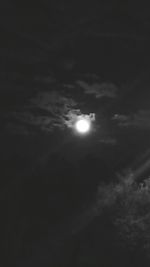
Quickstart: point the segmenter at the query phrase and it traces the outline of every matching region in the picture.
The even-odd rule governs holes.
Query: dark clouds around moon
[[[20,107],[19,102],[17,106],[12,107],[10,111],[4,111],[3,116],[8,120],[6,124],[6,130],[8,126],[9,131],[11,125],[13,130],[13,120],[14,122],[14,130],[16,124],[16,132],[19,126],[21,129],[26,128],[25,133],[27,132],[28,126],[32,126],[39,130],[51,132],[55,127],[63,130],[65,126],[65,120],[71,111],[74,112],[74,111],[78,112],[82,115],[82,107],[86,106],[86,98],[90,93],[95,98],[117,98],[117,87],[113,84],[98,82],[90,84],[83,78],[83,80],[73,82],[71,85],[71,83],[65,84],[54,81],[49,75],[49,81],[51,82],[46,83],[46,88],[42,90],[40,89],[36,89],[32,96],[28,96],[24,105]],[[96,112],[91,109],[89,104],[89,113]],[[82,96],[82,101],[78,96],[80,93]],[[76,96],[76,89],[79,92]],[[9,115],[11,119],[11,123],[9,121]],[[23,90],[29,90],[27,88]],[[41,83],[44,84],[44,82]]]
[[[89,202],[95,192],[98,183],[103,181],[107,183],[115,179],[117,173],[132,165],[134,159],[143,155],[149,159],[149,150],[150,142],[149,136],[150,126],[149,90],[150,82],[150,57],[149,53],[150,41],[149,33],[150,29],[150,21],[146,1],[141,2],[129,1],[96,1],[92,3],[79,4],[75,1],[52,1],[44,0],[35,2],[31,0],[21,1],[12,1],[8,0],[0,3],[1,44],[0,49],[1,60],[0,65],[0,100],[1,108],[0,117],[1,129],[0,136],[1,152],[0,157],[1,169],[4,174],[1,180],[2,191],[1,195],[10,200],[10,190],[14,201],[9,201],[10,215],[8,224],[11,228],[12,234],[11,245],[15,249],[14,243],[15,225],[22,225],[24,238],[34,242],[35,238],[34,234],[39,237],[40,230],[37,221],[43,225],[42,220],[53,222],[68,212],[73,214],[75,204],[77,209],[81,207],[81,203]],[[73,134],[72,127],[77,117],[82,115],[92,120],[93,132],[84,138]],[[74,221],[78,229],[81,220],[89,218],[78,215],[79,222]],[[25,222],[26,229],[24,231],[24,213],[29,221],[31,217],[32,222]],[[39,243],[39,250],[43,251],[43,243]],[[63,235],[68,231],[66,221],[64,230]],[[149,160],[148,160],[145,168],[149,168]],[[16,215],[12,217],[12,209]],[[6,227],[5,221],[1,229]],[[2,221],[6,216],[1,215]],[[53,219],[49,218],[49,213]]]
[[[149,71],[149,46],[150,42],[149,33],[150,28],[147,3],[143,2],[141,7],[140,2],[131,1],[130,3],[114,1],[97,1],[91,5],[87,3],[83,5],[66,1],[62,5],[62,1],[39,1],[32,7],[33,1],[13,2],[8,0],[1,4],[1,47],[0,51],[2,58],[0,65],[0,76],[1,112],[0,117],[3,128],[1,134],[25,136],[45,134],[50,135],[57,132],[71,134],[66,122],[71,114],[96,114],[95,122],[98,135],[98,144],[116,145],[118,141],[116,132],[127,127],[144,129],[149,127],[148,93],[142,94],[143,85],[147,83],[147,92],[149,85],[149,79],[140,77],[141,72]]]
[[[1,78],[2,103],[5,107],[0,115],[4,126],[4,132],[11,133],[28,135],[40,132],[49,134],[58,129],[63,132],[67,124],[64,123],[68,115],[72,111],[89,114],[98,112],[97,117],[102,117],[103,112],[107,114],[107,109],[109,110],[110,122],[115,114],[119,116],[127,116],[128,121],[131,114],[126,115],[125,107],[121,110],[118,108],[121,95],[123,91],[128,91],[128,85],[123,88],[125,82],[131,83],[134,78],[139,75],[141,68],[146,68],[149,60],[148,52],[149,48],[148,23],[145,25],[143,21],[146,10],[146,3],[142,6],[140,16],[138,16],[140,9],[140,4],[133,1],[128,4],[124,2],[120,4],[116,1],[96,1],[91,7],[88,3],[82,6],[75,3],[69,3],[65,0],[63,6],[61,1],[53,1],[50,3],[47,1],[38,1],[34,8],[31,7],[33,1],[23,1],[22,6],[18,1],[12,2],[8,1],[2,4],[2,14],[1,19],[3,39],[2,40],[3,48],[0,52],[2,52],[5,63],[1,63]],[[4,91],[8,93],[12,96],[9,102]],[[114,138],[109,136],[109,140],[114,140]],[[139,110],[144,110],[144,108],[139,107]],[[106,140],[103,135],[102,140]],[[134,6],[135,12],[132,12]],[[9,38],[10,42],[6,42]],[[132,113],[139,113],[136,111]]]

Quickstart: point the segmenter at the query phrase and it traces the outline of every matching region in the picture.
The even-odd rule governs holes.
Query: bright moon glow
[[[80,133],[84,133],[83,134],[88,132],[90,129],[90,125],[91,127],[90,121],[86,119],[81,119],[77,121],[75,125],[76,130]]]

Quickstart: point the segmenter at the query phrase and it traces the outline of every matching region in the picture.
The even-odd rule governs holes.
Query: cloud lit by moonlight
[[[68,127],[73,129],[76,133],[81,134],[85,134],[89,133],[92,129],[92,121],[95,121],[95,114],[93,113],[88,114],[90,115],[84,114],[83,114],[78,110],[71,110],[67,115],[67,121],[66,119],[65,123]]]

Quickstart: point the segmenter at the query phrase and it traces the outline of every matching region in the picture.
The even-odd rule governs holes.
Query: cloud
[[[59,127],[60,127],[62,123],[61,122],[58,118],[56,119],[55,119],[51,116],[46,116],[38,114],[36,115],[31,112],[24,112],[22,113],[16,113],[16,117],[22,124],[26,125],[26,127],[27,129],[32,126],[33,127],[37,130],[37,129],[48,132],[52,132],[52,131],[54,128],[56,121]]]
[[[63,95],[57,91],[55,90],[48,92],[39,92],[34,98],[30,99],[30,101],[31,107],[35,108],[39,108],[44,111],[50,112],[54,115],[56,115],[62,112],[63,110],[63,113],[67,112],[70,108],[76,105],[76,102],[71,98],[69,98]]]
[[[107,97],[110,98],[115,98],[117,95],[117,89],[116,85],[112,84],[114,83],[101,82],[103,83],[94,82],[91,84],[88,83],[84,81],[79,80],[75,83],[77,84],[83,89],[84,89],[85,94],[91,94],[95,96],[97,98]]]
[[[139,110],[138,112],[134,114],[128,115],[115,114],[113,118],[113,120],[117,121],[117,122],[119,126],[128,127],[134,127],[150,129],[150,110]]]
[[[14,133],[26,134],[29,132],[37,132],[38,130],[46,132],[52,132],[56,128],[64,129],[66,126],[65,122],[67,114],[73,109],[75,109],[76,103],[73,99],[65,96],[58,92],[53,90],[49,92],[46,91],[42,92],[38,92],[34,97],[30,98],[28,102],[25,106],[20,109],[16,111],[11,112],[11,114],[5,114],[5,122],[6,120],[5,130],[9,132]]]
[[[85,118],[91,121],[95,121],[95,113],[86,114],[82,114],[80,110],[78,109],[73,109],[69,111],[66,117],[65,122],[65,123],[68,127],[73,128],[75,123],[78,119]]]
[[[48,132],[53,132],[54,129],[58,128],[63,130],[67,127],[72,127],[77,118],[84,116],[91,120],[95,120],[95,113],[87,113],[86,95],[92,95],[98,98],[104,97],[113,98],[116,96],[117,89],[115,85],[110,83],[102,83],[97,75],[90,74],[82,75],[80,76],[80,80],[76,80],[70,84],[71,83],[65,84],[58,82],[54,79],[52,74],[47,76],[42,76],[42,75],[38,77],[34,76],[32,80],[37,81],[36,87],[37,86],[36,90],[31,91],[31,94],[29,95],[25,86],[22,91],[24,93],[22,98],[22,94],[18,91],[16,93],[18,96],[18,103],[16,106],[16,101],[12,100],[14,104],[10,112],[6,110],[5,111],[5,130],[15,133],[25,134],[30,133],[36,133],[39,131]],[[85,114],[82,114],[80,109],[81,107],[85,110],[85,106],[86,108]],[[42,83],[45,87],[40,87]],[[39,81],[40,83],[38,87]]]
[[[100,139],[99,138],[98,143],[103,144],[101,143],[108,145],[116,145],[117,144],[117,140],[114,138],[109,137],[105,137],[105,138]]]

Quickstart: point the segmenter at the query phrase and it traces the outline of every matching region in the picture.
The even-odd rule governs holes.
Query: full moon
[[[75,129],[78,130],[76,131],[82,134],[89,132],[91,125],[90,121],[86,119],[81,119],[77,121],[75,125]]]

